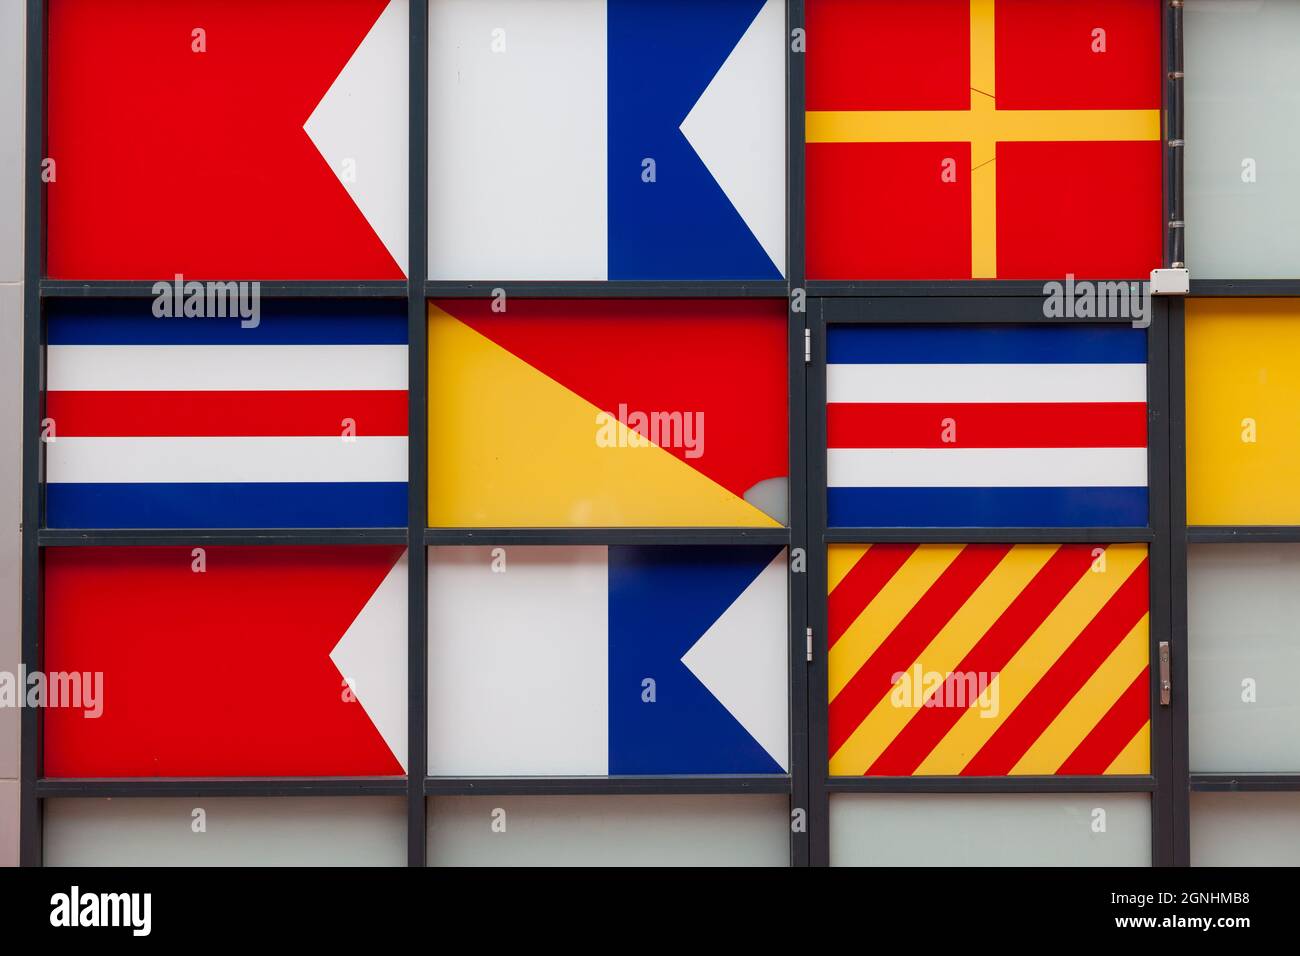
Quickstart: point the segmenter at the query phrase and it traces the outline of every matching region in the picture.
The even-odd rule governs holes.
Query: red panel
[[[58,175],[48,188],[48,275],[71,279],[160,279],[180,272],[192,277],[280,279],[401,279],[401,270],[303,130],[303,125],[385,7],[385,0],[92,0],[52,0],[49,13],[48,147]],[[198,26],[207,32],[207,52],[193,52],[190,32]]]
[[[808,110],[965,109],[969,107],[969,4],[964,0],[936,0],[904,2],[897,0],[808,0],[807,13],[806,105]]]
[[[913,144],[812,144],[807,147],[807,275],[815,279],[970,279],[970,144],[917,143]],[[944,160],[955,160],[957,182],[943,182]]]
[[[52,708],[45,710],[45,773],[53,777],[398,775],[403,771],[358,701],[343,699],[343,678],[328,655],[398,559],[402,549],[373,547],[208,547],[205,573],[194,573],[190,548],[115,548],[53,549],[46,554],[45,609],[45,669],[51,672],[102,672],[103,715],[88,720],[80,709]]]
[[[740,497],[759,481],[788,475],[787,314],[785,302],[733,300],[533,300],[514,298],[505,313],[493,313],[489,299],[442,301],[435,304],[598,408],[617,416],[620,404],[635,412],[702,412],[706,430],[702,456],[689,458],[687,447],[669,447],[664,449]]]
[[[1087,3],[1046,3],[1041,0],[996,0],[996,92],[1000,109],[1158,109],[1161,105],[1161,65],[1160,6],[1155,0],[1091,0]],[[1094,52],[1094,30],[1104,30],[1105,52]]]
[[[1161,145],[1159,141],[1141,142],[1062,143],[999,143],[997,155],[998,275],[1005,279],[1034,279],[1071,273],[1082,278],[1144,278],[1161,263]]]

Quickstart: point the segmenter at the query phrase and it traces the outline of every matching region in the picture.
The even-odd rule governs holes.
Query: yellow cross
[[[970,142],[971,159],[971,273],[974,278],[996,278],[996,146],[997,142],[1144,141],[1161,139],[1159,109],[1063,110],[998,110],[995,95],[995,55],[994,0],[970,0],[970,110],[902,111],[809,111],[806,116],[806,142],[815,143]]]

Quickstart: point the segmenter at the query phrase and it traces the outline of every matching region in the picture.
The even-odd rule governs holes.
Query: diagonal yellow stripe
[[[919,665],[922,674],[947,675],[957,666],[1047,562],[1059,546],[1053,545],[1020,545],[1013,547],[908,668],[908,675],[896,688],[911,690],[906,694],[889,694],[875,706],[830,761],[831,774],[863,774],[924,704],[923,687],[915,686],[915,667]]]
[[[848,573],[869,550],[870,545],[842,544],[833,544],[828,549],[828,596]]]
[[[933,111],[809,111],[806,118],[806,138],[809,143],[1016,142],[1146,141],[1160,139],[1160,110],[1133,109],[1091,110],[1001,110],[980,108],[971,110]],[[973,165],[988,157],[973,157]]]
[[[1105,715],[1148,663],[1149,655],[1149,615],[1144,616],[1085,683],[1011,770],[1012,775],[1048,775],[1056,773],[1064,762]]]
[[[1150,722],[1149,719],[1103,773],[1108,774],[1149,774],[1151,769],[1150,752]]]
[[[1119,544],[1105,548],[1105,571],[1087,571],[1001,671],[994,685],[998,707],[996,717],[983,717],[978,709],[967,710],[917,769],[917,775],[957,775],[984,745],[1004,720],[1019,705],[1057,659],[1146,557],[1146,546],[1141,544]]]
[[[828,657],[828,698],[832,701],[910,610],[934,584],[965,546],[944,544],[919,547],[912,553],[893,577],[869,604],[830,650]]]

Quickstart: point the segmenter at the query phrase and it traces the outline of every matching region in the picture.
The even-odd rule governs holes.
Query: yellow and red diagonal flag
[[[809,0],[807,83],[807,272],[816,279],[915,279],[1100,277],[1138,278],[1161,264],[1161,11],[1156,0],[1110,0],[1081,4],[1015,0]]]
[[[917,544],[833,545],[829,553],[829,767],[831,775],[959,775],[970,776],[1144,774],[1150,771],[1149,573],[1146,545]]]

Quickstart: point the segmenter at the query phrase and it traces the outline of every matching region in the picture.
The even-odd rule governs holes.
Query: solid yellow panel
[[[1300,299],[1189,299],[1186,304],[1187,512],[1190,525],[1300,524],[1300,364]]]
[[[581,526],[677,526],[780,527],[773,519],[659,447],[639,439],[621,423],[448,314],[431,305],[429,329],[429,522],[431,526],[546,527]],[[601,444],[597,436],[610,425],[617,426],[617,442]]]

